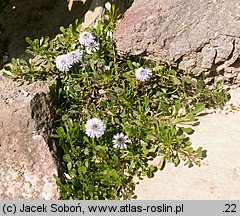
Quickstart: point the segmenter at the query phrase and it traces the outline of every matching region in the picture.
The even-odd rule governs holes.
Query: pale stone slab
[[[215,199],[219,200],[226,199],[240,199],[240,125],[240,112],[237,112],[226,115],[221,113],[210,114],[205,116],[199,117],[200,125],[194,128],[195,132],[190,138],[195,148],[202,146],[204,150],[207,150],[207,157],[202,162],[202,166],[189,168],[186,166],[180,165],[176,167],[172,164],[167,164],[163,171],[158,171],[153,179],[144,178],[136,188],[136,194],[139,199],[161,199],[165,200],[188,199],[192,200],[205,199]]]

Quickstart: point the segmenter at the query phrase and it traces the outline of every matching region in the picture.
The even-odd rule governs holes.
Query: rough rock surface
[[[45,99],[48,90],[49,82],[37,82],[29,85],[25,85],[20,86],[15,82],[9,79],[3,78],[0,73],[0,186],[0,199],[57,199],[59,196],[56,183],[53,174],[57,174],[57,166],[48,146],[41,134],[38,134],[35,129],[35,124],[39,129],[43,129],[45,121],[49,123],[50,118],[49,103],[48,105]],[[42,91],[46,93],[38,93]],[[41,116],[41,118],[37,118],[37,116]],[[37,122],[36,125],[34,118]]]
[[[90,6],[88,11],[86,13],[84,17],[84,21],[82,25],[83,28],[86,28],[90,26],[95,25],[97,21],[103,17],[105,12],[105,4],[106,2],[110,2],[114,4],[119,11],[122,12],[125,10],[124,3],[124,1],[118,0],[92,0],[92,2]]]
[[[86,13],[84,17],[84,21],[82,26],[84,29],[94,24],[95,22],[103,17],[105,10],[104,8],[105,0],[93,0],[91,5],[89,9]]]
[[[229,1],[225,0],[146,0],[148,1],[135,0],[131,8],[125,14],[125,16],[114,35],[116,41],[117,49],[120,54],[135,55],[143,55],[148,59],[154,60],[177,66],[195,77],[203,76],[208,81],[212,80],[211,77],[217,77],[215,81],[225,79],[234,83],[240,84],[240,0],[234,0]]]

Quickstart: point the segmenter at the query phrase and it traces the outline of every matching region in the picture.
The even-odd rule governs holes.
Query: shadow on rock
[[[31,109],[31,115],[35,122],[35,124],[36,134],[41,135],[44,139],[45,140],[54,159],[57,166],[58,173],[58,177],[62,180],[63,172],[63,168],[61,165],[61,161],[63,154],[63,153],[62,149],[58,147],[51,136],[54,128],[54,124],[56,107],[56,101],[54,96],[49,93],[45,93],[41,92],[42,93],[37,93],[31,101],[30,105]]]

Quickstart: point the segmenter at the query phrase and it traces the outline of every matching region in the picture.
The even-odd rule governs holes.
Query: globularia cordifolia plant
[[[81,29],[81,25],[76,22],[76,29],[71,25],[67,28],[60,27],[62,34],[52,40],[46,38],[31,40],[27,37],[27,41],[30,45],[27,52],[36,57],[27,61],[12,58],[12,65],[6,68],[8,74],[32,81],[39,79],[56,79],[50,88],[50,92],[56,97],[55,129],[52,136],[56,144],[63,151],[62,164],[65,174],[60,178],[55,176],[60,189],[62,199],[129,199],[133,196],[131,192],[134,187],[133,176],[146,176],[153,177],[155,171],[162,170],[167,161],[178,165],[182,160],[186,165],[199,164],[202,158],[202,148],[193,149],[187,135],[193,133],[193,129],[187,126],[196,122],[196,114],[203,111],[205,107],[220,106],[229,98],[218,83],[214,91],[210,91],[203,81],[194,82],[190,77],[179,74],[176,70],[147,61],[140,57],[130,58],[119,56],[116,52],[112,36],[118,19],[114,5],[109,7],[103,21],[99,21],[96,28]],[[157,167],[147,163],[157,157],[161,156]]]

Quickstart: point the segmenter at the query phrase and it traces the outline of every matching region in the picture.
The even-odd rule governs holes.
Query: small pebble
[[[29,93],[23,90],[21,90],[21,91],[26,98],[29,94]]]

